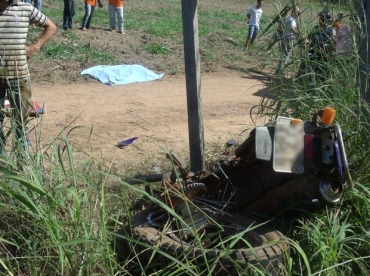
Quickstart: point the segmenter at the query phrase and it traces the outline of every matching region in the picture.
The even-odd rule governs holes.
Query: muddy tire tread
[[[282,275],[287,262],[286,255],[289,251],[289,247],[286,239],[281,233],[265,225],[263,225],[253,230],[266,240],[259,246],[252,249],[248,248],[236,249],[230,251],[230,255],[220,257],[220,251],[216,249],[204,249],[207,260],[210,260],[219,258],[219,263],[213,275],[237,275],[241,273],[247,273],[251,271],[251,266],[261,270],[265,270],[270,275]],[[157,246],[162,251],[172,256],[184,258],[186,253],[186,260],[202,261],[203,257],[201,248],[191,248],[188,244],[175,241],[169,237],[164,235],[159,231],[153,227],[147,224],[146,217],[153,209],[149,207],[135,215],[133,219],[133,237],[151,246]],[[154,255],[159,258],[155,260],[165,265],[172,261],[158,253]],[[152,256],[152,250],[144,250],[140,257],[148,261]],[[234,215],[240,220],[246,221],[243,225],[250,223],[257,223],[253,220],[239,215]],[[243,272],[236,270],[236,263],[243,268]]]

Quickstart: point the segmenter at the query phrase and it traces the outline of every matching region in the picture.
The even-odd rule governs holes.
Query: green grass
[[[203,258],[201,268],[189,261],[185,252],[166,266],[159,264],[157,256],[168,256],[163,251],[133,238],[131,234],[131,217],[140,206],[153,202],[172,212],[165,204],[144,191],[143,186],[130,185],[112,172],[110,166],[69,141],[67,133],[62,132],[58,137],[47,137],[36,128],[37,134],[29,155],[16,145],[8,145],[8,156],[0,159],[0,274],[8,275],[134,275],[155,273],[159,275],[199,275],[202,271],[206,276],[213,270],[217,260]],[[311,117],[313,110],[331,106],[337,109],[336,120],[344,130],[347,155],[354,168],[351,172],[355,183],[355,190],[346,190],[339,204],[320,213],[289,220],[283,217],[275,217],[270,223],[290,238],[291,252],[285,275],[370,275],[370,239],[369,229],[370,221],[370,156],[368,148],[369,124],[365,117],[369,114],[368,104],[359,94],[355,74],[360,62],[356,55],[348,56],[348,60],[330,60],[326,69],[327,78],[312,87],[305,77],[299,78],[295,76],[305,52],[302,45],[296,45],[293,57],[287,67],[290,79],[279,79],[271,84],[271,94],[260,103],[270,112],[263,115],[273,120],[278,114],[306,119]],[[127,28],[135,29],[162,39],[173,39],[178,45],[182,43],[181,13],[178,0],[170,3],[176,15],[172,18],[167,17],[166,9],[160,6],[154,10],[139,8],[127,11]],[[244,12],[231,12],[223,10],[200,10],[198,15],[200,24],[199,34],[201,38],[215,37],[222,32],[242,45],[246,36]],[[71,58],[82,63],[88,58],[97,64],[114,64],[118,61],[113,55],[78,43],[78,36],[73,32],[64,32],[63,37],[69,40],[67,44],[58,44],[51,41],[42,50],[42,55],[34,57],[46,61],[50,59],[67,60]],[[265,72],[274,72],[280,54],[276,45],[269,53],[261,51],[261,64]],[[171,51],[164,42],[147,43],[145,50],[154,55],[168,55]],[[302,29],[305,34],[316,23],[309,18],[309,14],[323,7],[315,1],[302,20]],[[97,9],[93,23],[102,28],[109,27],[106,11]],[[220,53],[205,44],[201,50],[203,60],[218,60]],[[54,18],[61,18],[61,3],[52,1],[55,7],[45,8],[44,12]],[[154,252],[150,262],[144,264],[137,255],[149,249]],[[255,52],[266,47],[273,28],[254,47]],[[228,255],[231,249],[224,239],[219,239],[217,245]],[[242,46],[233,45],[228,47],[240,47],[240,55],[228,55],[229,60],[243,60]],[[149,173],[146,168],[132,165],[132,173]],[[200,234],[195,236],[195,245],[204,253]],[[83,6],[77,6],[76,23],[82,20]],[[31,30],[30,39],[34,39],[40,31],[36,28]],[[263,24],[267,24],[274,16],[270,15],[263,18]],[[349,7],[338,7],[333,4],[330,8],[336,11],[342,10]],[[183,222],[181,217],[174,215],[178,221]],[[239,235],[231,242],[241,239]]]
[[[313,110],[331,106],[337,110],[336,121],[341,127],[345,134],[345,139],[348,161],[353,164],[352,176],[355,180],[355,189],[346,191],[340,205],[335,209],[329,209],[324,213],[303,219],[298,221],[298,228],[287,229],[284,220],[275,221],[277,227],[292,233],[288,236],[293,237],[305,254],[298,250],[293,250],[294,261],[291,265],[299,275],[309,275],[309,271],[314,275],[365,275],[369,273],[368,261],[369,257],[369,239],[367,227],[369,223],[369,209],[367,201],[369,191],[370,177],[369,164],[370,160],[367,145],[369,122],[365,119],[369,111],[368,105],[359,94],[356,76],[360,62],[356,53],[348,54],[344,59],[332,58],[325,63],[325,69],[326,79],[317,81],[314,86],[309,80],[308,75],[301,77],[296,76],[299,67],[305,56],[306,51],[303,44],[295,46],[293,57],[287,67],[289,79],[278,79],[272,83],[270,96],[262,101],[267,111],[265,115],[274,120],[278,114],[298,118],[306,118]],[[278,48],[275,46],[266,58],[266,67],[274,72],[279,55]],[[305,35],[316,22],[307,21],[303,18],[301,28]],[[351,8],[343,6],[340,8],[333,5],[329,10],[350,12]],[[311,10],[321,10],[316,2]],[[277,61],[268,63],[272,56]],[[309,269],[305,267],[304,263],[309,263]]]
[[[168,54],[170,50],[168,49],[164,46],[160,44],[148,43],[145,47],[144,49],[150,53],[155,54]]]
[[[89,45],[64,45],[56,43],[52,41],[43,47],[43,57],[36,57],[36,58],[45,60],[46,59],[55,59],[56,57],[61,61],[70,59],[71,56],[73,56],[75,61],[84,62],[88,56],[96,64],[100,64],[113,65],[118,63],[116,56],[110,53],[107,53],[103,51],[99,51],[99,49],[91,49]]]

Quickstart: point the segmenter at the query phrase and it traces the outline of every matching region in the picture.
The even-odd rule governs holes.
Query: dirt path
[[[45,104],[46,113],[43,117],[42,130],[43,140],[52,139],[66,126],[68,130],[77,126],[86,126],[86,128],[77,128],[71,131],[69,138],[73,144],[95,154],[116,165],[142,162],[150,156],[150,162],[154,165],[162,159],[155,156],[163,156],[162,146],[169,150],[174,149],[184,157],[188,156],[189,148],[185,78],[178,76],[165,76],[161,81],[115,86],[111,87],[94,81],[84,84],[66,86],[34,84],[34,99],[41,104]],[[245,130],[252,127],[248,112],[252,106],[259,103],[261,96],[267,92],[266,83],[269,79],[260,75],[249,75],[227,71],[220,73],[201,75],[203,114],[204,118],[205,150],[206,154],[211,154],[231,138],[241,141],[247,136]],[[139,138],[131,145],[122,149],[117,147],[117,142],[137,136]],[[92,129],[91,138],[89,135]]]

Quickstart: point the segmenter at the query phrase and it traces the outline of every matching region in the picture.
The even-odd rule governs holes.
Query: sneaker
[[[85,31],[87,30],[86,27],[84,27],[80,30]]]
[[[120,34],[125,34],[125,32],[123,31],[119,31]]]
[[[113,29],[111,29],[111,32],[115,33],[116,31]]]

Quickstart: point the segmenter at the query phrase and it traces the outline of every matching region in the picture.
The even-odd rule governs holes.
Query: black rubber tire
[[[242,248],[229,250],[207,249],[203,249],[195,247],[181,241],[177,241],[161,233],[161,231],[148,224],[147,220],[147,216],[156,209],[149,207],[136,214],[133,219],[133,237],[138,240],[144,243],[157,248],[162,251],[174,257],[179,257],[183,259],[186,254],[186,262],[191,262],[200,268],[200,271],[204,271],[204,261],[211,265],[215,263],[215,268],[211,274],[205,273],[208,275],[248,275],[252,273],[255,268],[259,270],[264,271],[265,275],[284,275],[285,268],[287,264],[287,256],[289,256],[289,246],[285,237],[279,232],[268,226],[264,225],[249,231],[245,237],[251,244],[255,243],[259,244],[252,248]],[[159,253],[155,254],[153,260],[153,251],[142,246],[140,254],[137,250],[138,257],[147,264],[150,259],[154,263],[159,263],[163,267],[171,263],[171,260]],[[233,222],[239,221],[241,226],[246,227],[261,224],[253,219],[235,214],[233,218],[223,219],[217,219],[218,223],[222,223]],[[205,259],[202,252],[205,252]]]

